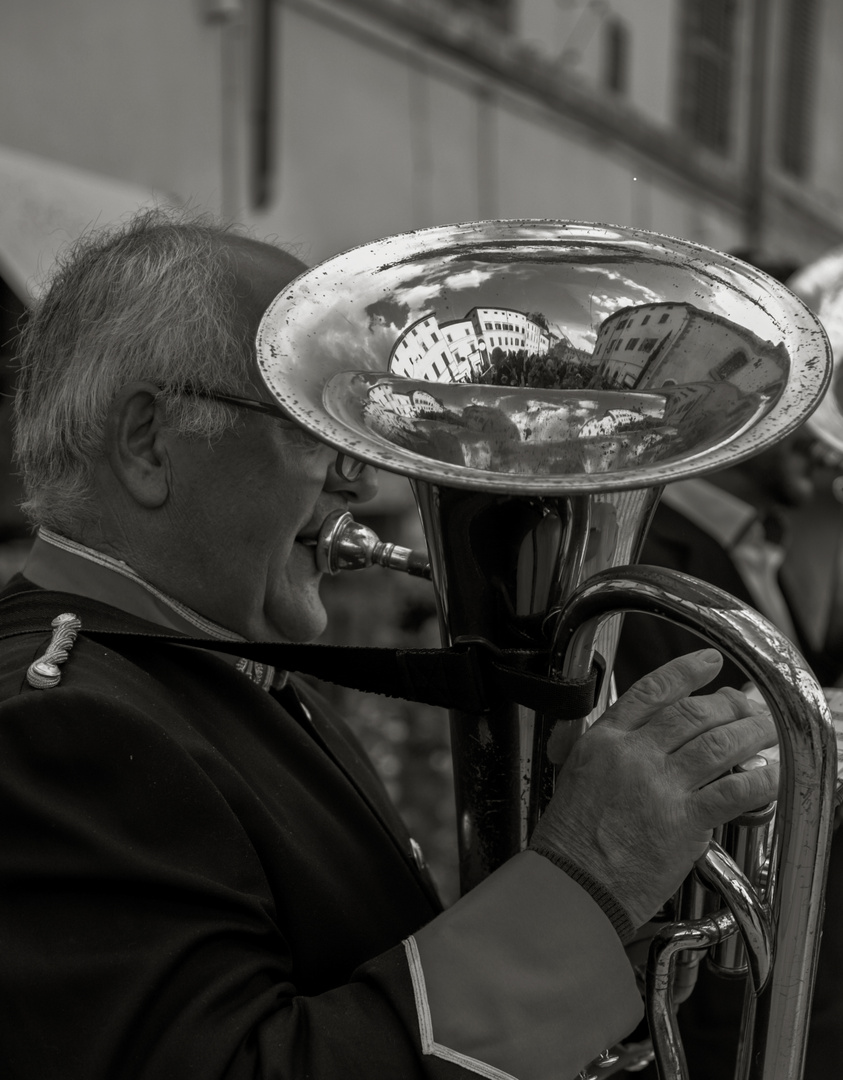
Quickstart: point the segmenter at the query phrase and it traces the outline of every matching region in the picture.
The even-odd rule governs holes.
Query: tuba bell
[[[760,687],[777,722],[784,780],[777,813],[719,837],[652,934],[646,995],[656,1060],[663,1079],[687,1074],[673,1017],[677,988],[705,951],[717,947],[723,962],[751,972],[738,1074],[743,1080],[790,1080],[801,1076],[823,905],[835,779],[835,736],[823,694],[794,647],[760,615],[700,581],[635,564],[663,484],[735,464],[774,444],[801,425],[823,398],[830,376],[829,347],[822,326],[795,294],[746,263],[694,244],[634,229],[572,222],[519,220],[472,223],[421,230],[352,249],[302,274],[274,299],[256,339],[264,383],[292,418],[337,450],[410,478],[424,528],[443,643],[479,638],[490,648],[546,649],[550,675],[577,679],[597,667],[604,673],[591,714],[568,722],[503,699],[481,715],[451,712],[461,887],[465,892],[524,846],[552,790],[560,756],[613,699],[612,667],[623,610],[641,610],[680,622],[731,656]],[[328,570],[335,551],[352,567],[380,561],[385,545],[369,538],[359,546],[349,524],[334,521],[320,548]],[[638,1048],[619,1047],[600,1060],[599,1076],[647,1061]],[[712,911],[700,899],[714,888],[720,899]],[[546,750],[551,729],[555,748],[553,763]]]

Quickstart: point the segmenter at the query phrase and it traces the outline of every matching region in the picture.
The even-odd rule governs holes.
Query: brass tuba
[[[768,811],[712,848],[654,934],[645,996],[661,1076],[684,1076],[684,1057],[672,1018],[678,974],[715,945],[733,966],[746,962],[752,977],[739,1075],[754,1080],[789,1080],[801,1076],[823,901],[835,776],[834,733],[824,696],[792,645],[758,614],[699,581],[634,565],[663,484],[733,464],[768,447],[797,428],[822,400],[830,375],[828,344],[820,323],[789,290],[743,262],[690,243],[633,229],[571,222],[518,220],[443,226],[389,238],[346,252],[301,275],[276,298],[261,323],[257,344],[262,378],[289,415],[332,447],[411,479],[423,523],[444,643],[481,638],[490,648],[548,648],[550,674],[578,679],[597,665],[605,672],[594,710],[580,722],[565,722],[561,743],[575,739],[612,699],[611,672],[622,610],[643,610],[681,622],[731,655],[763,691],[779,727],[784,781],[774,827]],[[480,715],[451,713],[462,889],[469,888],[523,847],[555,783],[545,744],[556,718],[504,700]],[[609,1051],[591,1072],[604,1076],[636,1062],[636,1048]],[[356,541],[336,534],[321,548],[327,561]],[[700,881],[723,898],[710,911]],[[372,561],[373,543],[355,565]]]

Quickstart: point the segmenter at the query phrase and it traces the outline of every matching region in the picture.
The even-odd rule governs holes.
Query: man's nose
[[[363,503],[369,501],[378,493],[378,470],[373,466],[356,462],[356,468],[351,471],[351,479],[348,475],[349,470],[343,467],[343,455],[339,454],[333,465],[329,477],[329,483],[325,486],[328,490],[343,493],[350,503]]]

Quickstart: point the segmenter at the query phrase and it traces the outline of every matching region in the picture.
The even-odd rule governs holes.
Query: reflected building
[[[420,387],[418,381],[393,376],[373,382],[361,373],[358,378],[362,420],[368,430],[389,442],[436,460],[469,468],[526,475],[554,474],[567,471],[589,473],[608,471],[623,462],[642,461],[659,456],[676,442],[677,430],[670,422],[672,394],[603,392],[595,396],[566,392],[532,390],[527,398],[497,397],[490,386],[477,387],[477,393],[465,394],[471,384],[439,382],[438,394]],[[690,409],[691,401],[683,398],[683,404]]]
[[[370,425],[386,438],[399,440],[403,436],[412,432],[419,418],[445,417],[448,413],[442,402],[432,394],[424,390],[414,389],[409,392],[399,389],[390,384],[379,384],[369,389],[367,403],[364,409],[364,416],[376,418],[376,422]]]
[[[619,431],[639,424],[644,418],[643,410],[619,409],[610,410],[603,416],[592,417],[581,426],[579,433],[579,438],[591,438],[615,435]],[[664,412],[664,399],[660,398],[661,409],[657,418],[662,420]]]
[[[330,384],[341,411],[355,410],[365,431],[428,459],[465,468],[524,476],[594,474],[665,461],[693,447],[697,453],[748,427],[782,395],[791,363],[783,340],[777,344],[732,320],[688,301],[664,300],[620,308],[598,325],[592,354],[574,347],[563,331],[551,332],[546,315],[497,306],[472,306],[461,319],[439,321],[434,311],[427,312],[403,329],[390,348],[387,372],[363,371],[335,375]],[[574,354],[576,382],[564,383],[559,373]]]
[[[464,320],[460,321],[448,336],[446,326],[440,325],[434,313],[428,313],[409,326],[397,340],[390,354],[388,368],[393,374],[432,381],[470,381],[472,371],[481,370],[486,365],[472,326]]]
[[[534,317],[514,309],[477,307],[471,310],[466,317],[472,320],[478,338],[485,342],[490,353],[496,349],[506,352],[523,350],[531,354],[544,355],[549,351],[551,344],[558,340],[558,335],[554,335]]]
[[[388,370],[393,374],[416,379],[444,382],[477,382],[484,375],[498,351],[505,354],[522,351],[532,355],[545,355],[560,338],[539,321],[539,317],[508,308],[474,307],[461,319],[439,323],[434,312],[426,314],[407,327],[396,341],[390,353]]]
[[[755,392],[765,396],[778,391],[787,372],[788,358],[781,345],[776,346],[729,319],[685,302],[662,302],[623,308],[614,313],[601,324],[589,365],[592,369],[592,385],[640,390],[678,384],[734,382],[744,391]]]

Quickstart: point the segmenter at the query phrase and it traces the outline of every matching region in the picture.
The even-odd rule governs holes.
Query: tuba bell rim
[[[830,378],[830,345],[820,322],[801,299],[780,283],[741,260],[705,246],[655,232],[614,225],[546,219],[505,219],[438,226],[400,234],[351,248],[304,272],[277,295],[264,316],[257,335],[258,365],[268,389],[293,420],[331,446],[380,468],[419,480],[459,488],[522,494],[564,494],[650,487],[711,472],[756,455],[797,429],[822,401]],[[362,333],[358,333],[357,353],[322,356],[314,343],[329,353],[338,327],[364,320],[366,298],[382,296],[422,264],[489,265],[510,256],[514,273],[529,265],[576,264],[577,253],[594,261],[601,255],[620,264],[634,260],[688,277],[686,289],[703,288],[757,313],[780,335],[790,359],[788,378],[778,398],[750,423],[680,455],[616,469],[536,473],[527,468],[512,471],[449,461],[393,443],[339,405],[356,377],[389,376],[385,357],[366,355]],[[449,384],[449,394],[470,398],[477,389],[469,384]],[[514,386],[508,394],[530,398],[528,389]],[[547,390],[544,394],[565,397],[565,390]]]
[[[833,358],[833,369],[830,389],[807,421],[808,428],[832,454],[843,458],[843,248],[836,247],[792,275],[786,284],[822,322],[828,336]]]

